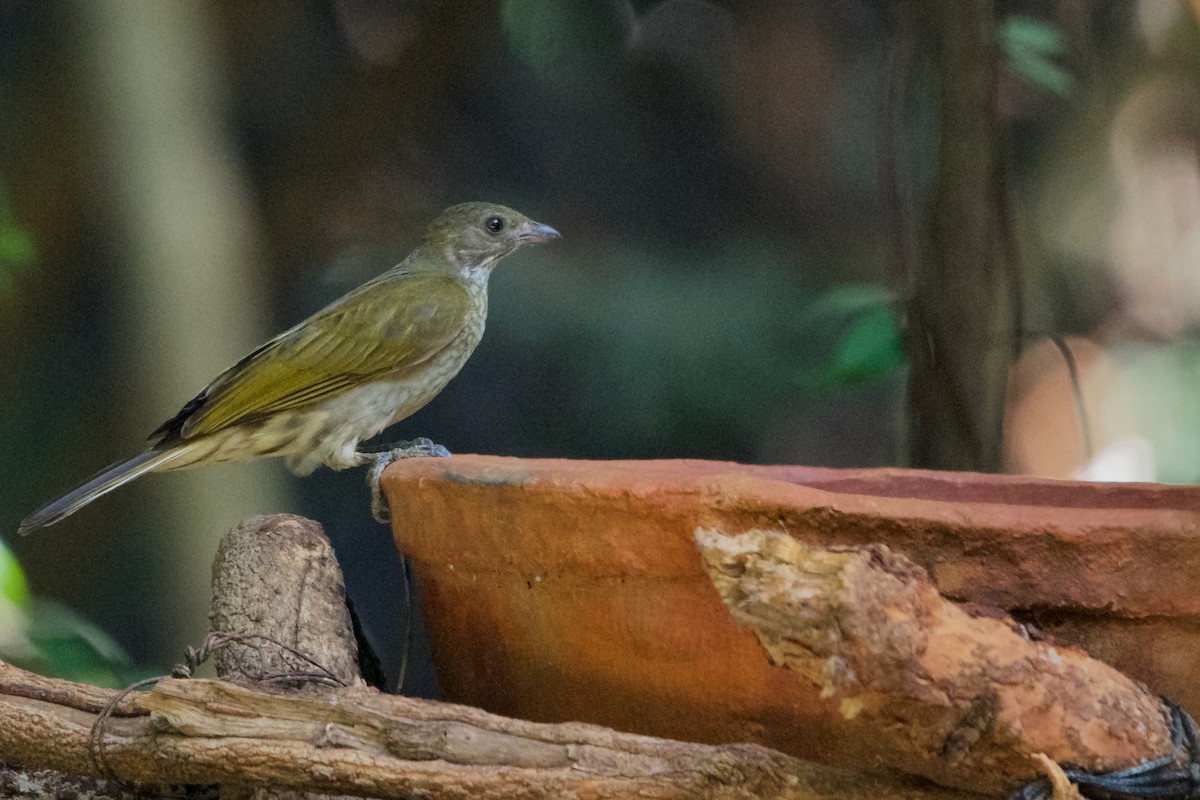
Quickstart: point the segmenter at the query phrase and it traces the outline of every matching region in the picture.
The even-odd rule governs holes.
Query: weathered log
[[[705,567],[734,618],[751,628],[773,661],[818,686],[823,699],[840,709],[840,719],[831,723],[830,735],[861,739],[872,758],[946,784],[987,791],[1013,791],[1038,771],[1030,755],[1043,752],[1052,759],[1098,773],[1121,769],[1174,752],[1163,701],[1119,672],[1062,643],[1031,639],[1024,629],[1005,616],[975,616],[940,596],[922,568],[882,545],[828,549],[812,548],[783,532],[752,531],[732,537],[702,529],[695,533]]]

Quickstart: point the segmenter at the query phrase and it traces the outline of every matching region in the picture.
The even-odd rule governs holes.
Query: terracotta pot
[[[1194,680],[1200,651],[1200,489],[1151,485],[1103,485],[995,476],[898,470],[838,470],[689,461],[599,462],[461,456],[398,462],[383,474],[398,547],[410,557],[425,601],[438,675],[447,699],[526,719],[553,721],[582,720],[642,733],[705,742],[753,741],[806,757],[846,762],[870,750],[826,735],[820,719],[840,713],[816,689],[770,663],[752,634],[731,619],[702,568],[692,533],[701,526],[736,534],[754,528],[783,530],[813,545],[885,543],[925,567],[943,594],[961,601],[1001,607],[1053,634],[1068,639],[1200,715],[1200,682]]]

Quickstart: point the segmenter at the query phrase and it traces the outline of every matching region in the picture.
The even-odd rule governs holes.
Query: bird
[[[500,260],[521,247],[560,239],[558,231],[497,203],[469,202],[447,208],[429,225],[419,245],[405,259],[251,352],[218,376],[148,437],[146,448],[139,454],[110,466],[26,517],[17,529],[23,535],[56,523],[102,496],[146,473],[220,462],[238,462],[266,456],[282,456],[291,472],[304,477],[322,465],[338,470],[372,463],[373,511],[384,522],[388,515],[378,489],[378,476],[392,459],[416,455],[449,455],[426,438],[387,453],[359,451],[358,444],[417,411],[434,398],[461,369],[483,336],[487,311],[487,287],[490,274]]]

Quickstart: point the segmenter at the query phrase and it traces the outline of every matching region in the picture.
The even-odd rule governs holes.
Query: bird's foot
[[[380,478],[385,468],[395,461],[415,457],[449,457],[450,453],[446,448],[433,442],[427,438],[422,437],[409,441],[391,445],[387,449],[360,451],[366,462],[370,464],[367,475],[367,483],[371,490],[371,502],[372,514],[375,520],[386,525],[390,520],[390,512],[380,485]]]

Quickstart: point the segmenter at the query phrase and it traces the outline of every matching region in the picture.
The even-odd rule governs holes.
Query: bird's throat
[[[497,258],[489,257],[481,261],[463,259],[460,253],[452,248],[447,247],[445,251],[445,258],[452,274],[465,284],[471,286],[487,287],[488,279]]]

